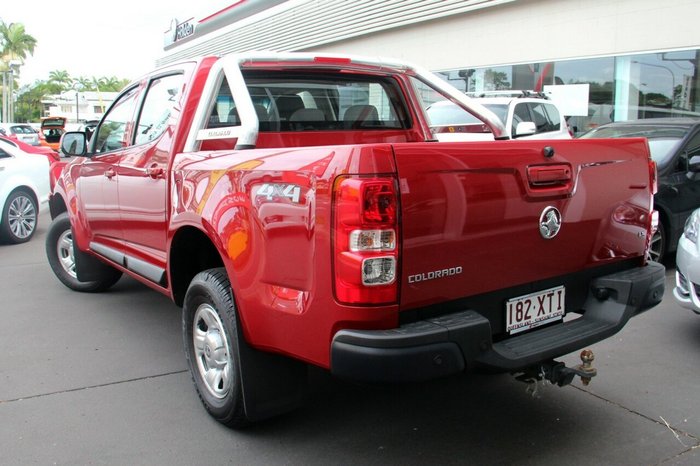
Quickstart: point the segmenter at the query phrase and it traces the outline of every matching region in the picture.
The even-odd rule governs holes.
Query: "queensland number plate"
[[[508,333],[515,334],[553,321],[562,319],[565,311],[565,288],[562,286],[553,288],[512,299],[506,302],[506,329]]]

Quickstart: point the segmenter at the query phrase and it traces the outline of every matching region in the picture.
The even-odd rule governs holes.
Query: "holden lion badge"
[[[557,235],[561,227],[562,218],[560,212],[555,207],[549,206],[544,209],[539,220],[539,227],[542,237],[546,239],[550,239]]]

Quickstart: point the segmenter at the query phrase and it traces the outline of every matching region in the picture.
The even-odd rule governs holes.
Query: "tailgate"
[[[402,219],[401,308],[407,309],[448,301],[570,274],[589,268],[644,255],[651,203],[649,158],[646,144],[643,139],[612,140],[502,141],[479,143],[428,143],[396,144],[394,148],[400,182]],[[546,145],[554,148],[554,155],[546,158],[543,149]]]

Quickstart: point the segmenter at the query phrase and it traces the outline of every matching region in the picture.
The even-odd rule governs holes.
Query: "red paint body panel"
[[[348,146],[245,150],[225,153],[196,154],[213,156],[174,169],[175,184],[182,187],[175,197],[181,201],[175,208],[172,224],[177,226],[188,224],[192,218],[200,218],[205,230],[215,235],[231,279],[247,340],[255,346],[278,351],[324,366],[328,366],[329,346],[333,334],[340,328],[390,328],[398,323],[397,305],[366,308],[337,305],[333,297],[332,264],[330,241],[332,221],[331,197],[333,179],[340,174],[395,173],[393,154],[390,145],[370,146]],[[263,183],[292,183],[301,186],[301,200],[298,204],[282,198],[269,199],[257,194]]]
[[[607,141],[601,146],[582,144],[580,140],[550,141],[557,155],[548,161],[541,155],[542,142],[517,141],[435,144],[394,145],[402,190],[403,262],[404,278],[401,299],[402,308],[417,307],[553,277],[626,258],[637,257],[644,251],[646,236],[646,220],[633,225],[616,222],[614,214],[621,205],[648,213],[650,204],[646,147],[643,140]],[[543,164],[558,165],[563,162],[572,166],[572,183],[565,189],[538,186],[528,179],[528,167]],[[544,239],[539,230],[540,215],[547,206],[555,206],[562,213],[562,228],[554,239]],[[463,273],[437,280],[407,281],[408,276],[461,266]]]

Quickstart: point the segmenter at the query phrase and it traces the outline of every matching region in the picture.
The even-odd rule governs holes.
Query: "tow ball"
[[[516,379],[527,383],[534,383],[543,379],[562,387],[571,383],[576,376],[580,376],[583,385],[588,385],[593,377],[597,376],[597,370],[591,365],[595,358],[592,350],[586,349],[581,352],[580,356],[582,363],[574,367],[569,368],[562,362],[558,362],[553,360],[542,363],[527,370],[516,377]]]

